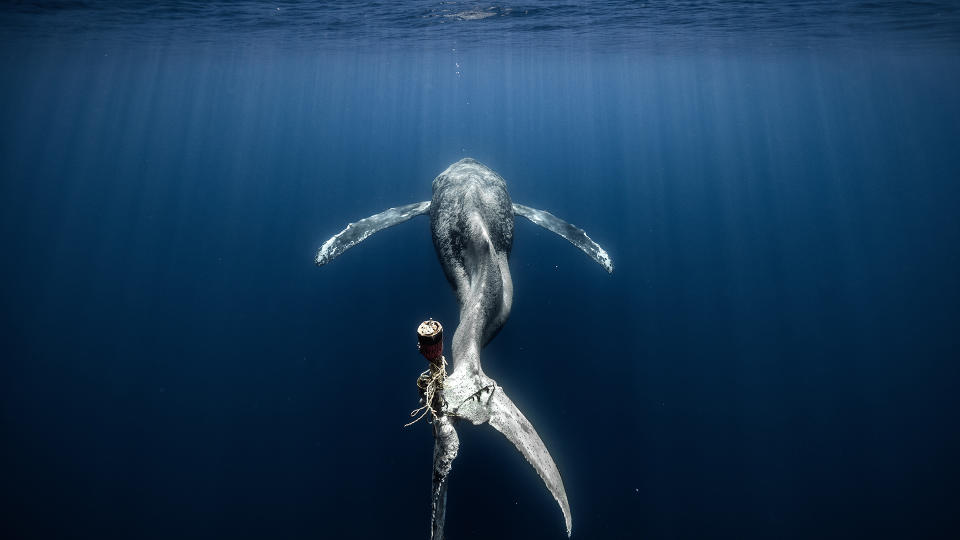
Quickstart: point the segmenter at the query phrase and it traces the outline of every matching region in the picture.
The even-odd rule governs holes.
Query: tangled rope
[[[417,380],[417,385],[420,391],[422,406],[410,412],[410,417],[417,417],[403,427],[409,427],[423,418],[429,413],[434,421],[438,416],[437,408],[442,409],[444,404],[441,392],[443,388],[443,384],[446,377],[446,358],[441,356],[439,363],[430,362],[430,368],[422,373]],[[434,406],[434,399],[438,400],[437,407]]]

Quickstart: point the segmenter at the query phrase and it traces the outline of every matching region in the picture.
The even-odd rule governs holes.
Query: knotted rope
[[[438,409],[442,410],[444,406],[442,395],[443,386],[446,375],[446,362],[445,357],[441,356],[438,362],[430,362],[430,366],[428,370],[421,373],[417,380],[417,385],[420,391],[422,406],[410,412],[410,417],[417,417],[412,421],[403,427],[409,427],[423,418],[429,413],[434,421],[439,415]],[[436,406],[434,404],[434,399],[438,400]]]

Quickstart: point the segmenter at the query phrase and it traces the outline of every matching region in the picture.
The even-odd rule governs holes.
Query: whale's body
[[[350,225],[323,245],[317,253],[316,264],[323,265],[377,231],[429,212],[433,242],[443,270],[455,293],[460,307],[460,318],[452,343],[453,370],[444,382],[443,395],[447,407],[434,426],[437,443],[434,455],[434,489],[433,538],[442,538],[447,478],[459,445],[451,419],[458,418],[477,424],[488,423],[506,436],[535,468],[561,507],[568,535],[573,527],[568,501],[558,469],[538,434],[497,383],[483,372],[480,355],[482,349],[497,333],[509,317],[512,304],[513,286],[509,268],[509,258],[512,247],[515,214],[519,214],[567,239],[612,273],[612,264],[607,254],[580,229],[546,212],[512,203],[504,180],[495,171],[467,157],[451,165],[432,182],[432,200],[390,209]]]
[[[513,243],[514,213],[512,202],[506,190],[506,183],[498,174],[474,160],[464,159],[452,165],[434,180],[430,213],[432,237],[437,254],[446,276],[454,290],[460,306],[460,320],[454,336],[452,354],[455,368],[450,378],[483,376],[479,357],[480,349],[494,337],[509,316],[512,304],[513,287],[508,262]]]

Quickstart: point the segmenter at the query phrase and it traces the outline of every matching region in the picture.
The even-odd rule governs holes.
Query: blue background
[[[428,533],[432,437],[425,423],[402,429],[417,401],[414,381],[425,365],[415,350],[414,328],[429,316],[454,329],[458,310],[434,253],[425,217],[382,232],[321,269],[312,264],[316,248],[347,223],[393,206],[429,199],[432,178],[460,157],[475,157],[503,175],[515,202],[542,208],[582,227],[612,255],[616,268],[612,276],[560,238],[518,218],[511,264],[516,295],[511,319],[484,353],[484,365],[538,429],[564,477],[577,538],[950,538],[958,534],[960,285],[960,24],[950,3],[849,3],[743,4],[508,3],[269,5],[246,3],[105,6],[68,2],[8,5],[0,31],[0,232],[4,243],[0,275],[0,507],[3,538],[425,538]],[[507,441],[488,427],[461,426],[462,447],[451,478],[447,531],[451,538],[563,538],[561,514],[535,473]]]

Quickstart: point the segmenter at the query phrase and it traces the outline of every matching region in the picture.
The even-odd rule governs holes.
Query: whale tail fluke
[[[448,478],[452,468],[452,464],[457,455],[459,447],[459,439],[450,416],[439,416],[433,424],[435,443],[433,458],[433,472],[431,514],[431,540],[443,540],[447,492],[449,483]]]
[[[513,207],[515,215],[521,215],[536,224],[561,236],[580,249],[603,267],[609,273],[613,273],[613,263],[606,251],[589,237],[583,230],[557,217],[549,212],[514,203]]]
[[[458,377],[454,376],[446,380],[444,392],[447,400],[451,405],[449,412],[455,417],[468,420],[474,424],[488,423],[507,438],[533,467],[557,502],[562,512],[568,537],[572,530],[572,520],[570,508],[563,482],[556,464],[536,430],[498,384],[481,372],[474,376]]]
[[[520,411],[501,388],[497,386],[489,401],[490,425],[505,436],[521,453],[537,472],[559,505],[564,518],[567,535],[570,536],[572,531],[572,518],[569,504],[560,473],[554,461],[540,437],[529,421]]]
[[[350,224],[342,231],[329,239],[319,248],[315,261],[318,266],[324,265],[350,248],[361,242],[373,234],[383,229],[399,224],[417,216],[425,214],[430,210],[431,201],[424,201],[418,203],[392,208]]]

